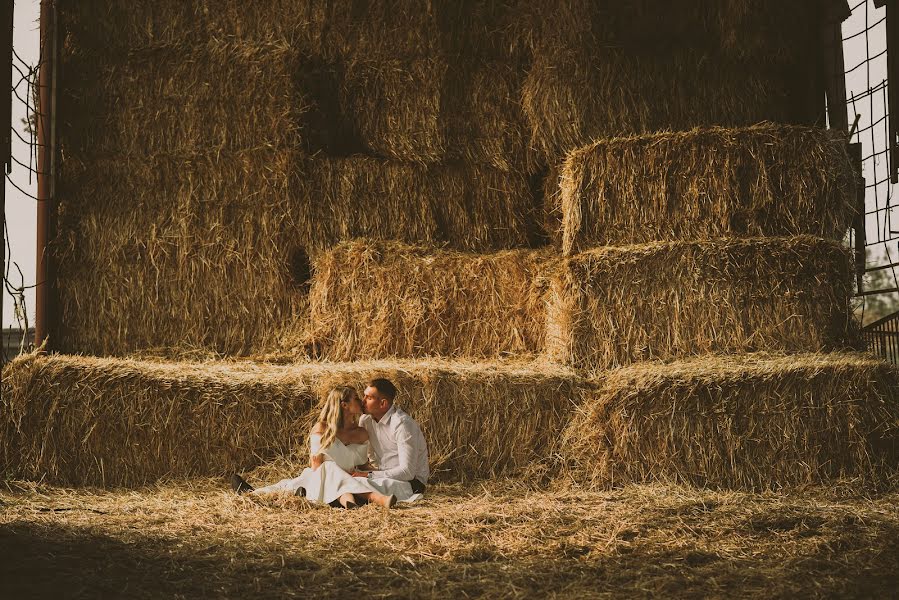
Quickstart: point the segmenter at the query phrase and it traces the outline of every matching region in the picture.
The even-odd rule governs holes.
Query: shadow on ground
[[[649,519],[619,534],[628,543],[599,554],[594,547],[558,546],[552,559],[544,557],[536,548],[533,556],[502,557],[486,543],[448,559],[382,555],[372,556],[354,555],[343,547],[310,556],[295,544],[280,548],[275,540],[264,552],[252,544],[244,552],[239,539],[225,548],[197,539],[130,534],[126,542],[91,528],[15,520],[0,527],[0,598],[229,597],[302,597],[330,598],[359,596],[420,598],[424,597],[623,596],[665,596],[669,597],[750,596],[779,597],[796,596],[887,597],[899,588],[899,537],[895,528],[883,531],[875,541],[852,534],[857,524],[843,523],[846,535],[832,535],[816,551],[784,561],[764,554],[754,558],[726,559],[713,549],[698,546],[662,551],[640,542],[642,531],[669,526],[666,520],[685,516],[681,514]],[[747,545],[760,536],[780,536],[789,531],[812,537],[835,525],[822,518],[777,514],[753,516],[742,525]]]

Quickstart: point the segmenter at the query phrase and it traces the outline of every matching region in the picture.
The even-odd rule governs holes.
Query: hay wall
[[[842,240],[856,212],[856,171],[847,153],[845,136],[825,130],[768,124],[736,129],[713,128],[602,140],[571,153],[565,161],[561,191],[561,210],[563,214],[563,252],[572,253],[598,246],[666,240],[694,240],[728,236],[777,236],[807,234]]]
[[[520,102],[523,72],[508,63],[479,61],[471,59],[426,56],[422,58],[391,60],[355,59],[347,63],[345,85],[341,99],[345,113],[353,124],[366,150],[374,155],[406,161],[430,163],[454,161],[486,165],[508,172],[528,171],[527,128]]]
[[[477,358],[538,354],[543,351],[545,331],[547,272],[556,261],[550,251],[514,250],[488,254],[470,254],[448,251],[438,251],[392,243],[359,241],[341,245],[318,258],[314,265],[315,274],[310,294],[311,321],[314,328],[314,338],[324,356],[333,360],[353,360],[387,357],[447,356]]]
[[[662,127],[805,119],[801,101],[806,40],[795,32],[806,2],[766,2],[677,0],[671,7],[647,3],[495,1],[431,2],[424,0],[266,0],[250,3],[163,0],[139,5],[121,0],[63,1],[58,3],[63,32],[59,103],[59,237],[55,245],[63,326],[52,342],[60,350],[118,355],[155,349],[175,355],[193,347],[223,355],[268,352],[305,330],[307,270],[305,259],[349,238],[365,237],[483,252],[538,245],[557,232],[542,224],[543,178],[564,153],[600,136]]]
[[[724,59],[689,48],[656,54],[605,48],[593,51],[579,48],[572,50],[556,49],[545,56],[537,55],[524,83],[522,100],[531,130],[530,143],[545,164],[559,164],[568,152],[586,145],[596,139],[664,130],[686,130],[705,125],[746,126],[766,120],[789,123],[813,123],[814,117],[808,114],[807,85],[802,73],[778,66],[755,65]]]
[[[288,222],[295,209],[289,192],[293,155],[275,150],[260,150],[176,158],[158,157],[151,161],[119,158],[85,163],[71,159],[66,162],[68,178],[59,193],[67,200],[61,207],[55,250],[58,262],[59,311],[60,327],[53,345],[72,351],[105,355],[152,349],[203,349],[222,354],[244,354],[275,344],[277,328],[299,322],[305,315],[306,300],[302,290],[307,278],[293,265],[303,246]]]
[[[790,356],[756,355],[705,358],[668,364],[641,364],[612,371],[601,380],[598,395],[578,412],[564,434],[564,452],[573,478],[597,486],[621,485],[632,482],[669,481],[709,487],[754,490],[832,483],[837,480],[852,480],[866,491],[886,485],[899,467],[899,372],[889,364],[860,354],[837,353],[828,355],[803,354]]]
[[[302,162],[294,179],[295,195],[303,204],[304,210],[295,217],[303,239],[313,253],[324,250],[342,241],[360,237],[442,246],[469,251],[488,251],[495,249],[529,246],[537,235],[535,200],[527,177],[467,163],[434,164],[430,165],[394,161],[362,156],[343,158],[311,158]]]
[[[548,312],[547,353],[553,360],[595,373],[608,368],[649,359],[672,359],[711,352],[782,351],[813,351],[844,346],[854,341],[848,309],[850,264],[847,250],[837,242],[802,236],[789,238],[722,239],[702,242],[662,242],[640,245],[600,248],[565,259],[552,281]]]
[[[255,365],[248,363],[173,363],[80,357],[30,355],[16,360],[4,369],[0,417],[0,468],[7,476],[76,485],[135,486],[170,477],[225,475],[283,457],[292,462],[298,472],[308,460],[303,444],[318,400],[332,386],[350,384],[360,389],[369,378],[384,375],[395,382],[400,392],[397,402],[420,422],[429,446],[431,468],[436,480],[457,480],[527,472],[540,477],[558,449],[559,434],[576,406],[582,402],[588,386],[580,377],[557,366],[487,362],[477,364],[442,361],[405,361],[366,363],[299,364],[292,366]],[[504,432],[502,436],[484,437],[484,431]]]
[[[157,48],[134,48],[118,60],[101,60],[94,54],[78,49],[64,56],[60,72],[63,97],[60,106],[63,152],[82,159],[99,155],[149,157],[162,153],[176,157],[191,153],[225,151],[262,147],[295,148],[303,143],[302,133],[314,128],[307,120],[315,114],[310,109],[314,99],[297,88],[295,74],[300,65],[298,53],[285,43],[249,44],[232,41],[200,40],[196,42]]]

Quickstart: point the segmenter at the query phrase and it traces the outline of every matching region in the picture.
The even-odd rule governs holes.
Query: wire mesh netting
[[[15,2],[14,20],[3,25],[13,27],[10,53],[11,119],[8,135],[10,139],[4,172],[5,198],[3,214],[3,299],[1,360],[5,362],[19,353],[30,349],[33,339],[33,309],[35,282],[34,224],[35,204],[37,200],[38,158],[37,120],[45,117],[38,108],[38,88],[42,54],[38,16],[38,2]]]
[[[899,363],[899,332],[892,322],[899,319],[896,313],[899,308],[899,215],[896,205],[895,125],[891,129],[890,114],[890,93],[888,41],[888,6],[873,0],[863,0],[852,5],[851,15],[842,25],[844,54],[846,58],[845,78],[849,123],[856,122],[851,141],[861,146],[862,175],[865,181],[864,243],[855,246],[864,249],[864,273],[857,290],[856,310],[864,326],[864,337],[869,350]],[[891,20],[899,17],[889,14]]]

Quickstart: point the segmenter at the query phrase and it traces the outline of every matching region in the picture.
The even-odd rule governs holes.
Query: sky
[[[844,48],[846,69],[861,65],[847,74],[847,98],[876,86],[886,78],[886,39],[884,18],[885,8],[875,9],[872,0],[851,0],[852,6],[859,5],[843,24]],[[10,269],[10,278],[14,284],[29,286],[35,284],[36,246],[36,202],[16,189],[13,184],[36,196],[36,181],[25,168],[15,164],[6,184],[6,216],[9,238],[9,255],[22,271],[25,280],[20,280],[15,266]],[[14,49],[26,64],[33,66],[38,63],[39,45],[39,0],[19,0],[15,3],[14,28]],[[886,110],[885,91],[877,95],[860,100],[855,107],[860,116],[858,136],[865,146],[865,156],[871,154],[871,147],[885,148],[886,123],[883,118]],[[866,225],[869,242],[890,237],[890,230],[899,230],[899,210],[895,215],[895,224],[885,217],[889,210],[868,217]],[[893,186],[886,181],[868,190],[867,210],[871,211],[891,205]],[[899,262],[899,244],[895,240],[887,244],[877,244],[872,247],[869,264],[883,264],[887,262]],[[879,155],[865,162],[864,175],[868,184],[885,179],[887,174],[887,158]],[[18,327],[13,311],[13,298],[4,291],[2,321],[4,327]],[[27,138],[20,123],[27,115],[26,106],[13,97],[13,122],[22,136]],[[29,150],[27,145],[13,135],[13,157],[29,165]],[[34,311],[34,294],[32,289],[25,292],[25,301],[30,322],[33,327]],[[18,88],[18,95],[24,100],[28,91],[23,82]],[[867,26],[875,26],[870,36],[861,35],[851,36],[864,30]],[[18,82],[22,75],[13,69],[13,82]],[[878,56],[867,65],[863,64],[867,56]],[[850,108],[850,124],[854,118],[854,111]],[[25,70],[24,65],[16,61],[19,68]]]
[[[17,263],[24,276],[24,285],[33,285],[35,281],[36,259],[36,202],[19,192],[8,180],[6,184],[6,217],[9,240],[8,258]],[[39,0],[19,0],[15,2],[14,19],[14,50],[29,66],[37,65],[39,58]],[[29,174],[27,169],[14,163],[9,177],[15,184],[32,195],[36,195],[36,179],[32,175],[29,182]],[[3,316],[2,323],[4,327],[18,327],[13,311],[13,298],[3,290]],[[24,138],[29,139],[20,121],[26,117],[27,109],[14,95],[13,100],[13,125]],[[29,146],[13,134],[12,145],[13,156],[25,164],[29,164]],[[26,291],[25,298],[30,323],[33,327],[34,311],[34,289]],[[16,269],[12,266],[8,278],[16,285],[23,284]],[[17,88],[18,96],[25,100],[27,93],[27,84],[23,81]],[[22,78],[18,70],[12,69],[13,85]],[[23,64],[16,60],[16,66],[28,73]]]

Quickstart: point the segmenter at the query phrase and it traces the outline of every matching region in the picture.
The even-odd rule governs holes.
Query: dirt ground
[[[294,497],[251,498],[232,494],[223,480],[174,481],[138,490],[69,489],[25,482],[0,482],[0,598],[17,598],[376,597],[424,598],[509,597],[896,597],[899,591],[899,493],[865,498],[835,489],[783,495],[713,492],[673,486],[647,485],[590,493],[570,489],[538,490],[514,480],[477,484],[432,486],[423,502],[388,511],[370,505],[351,511],[312,506]]]

